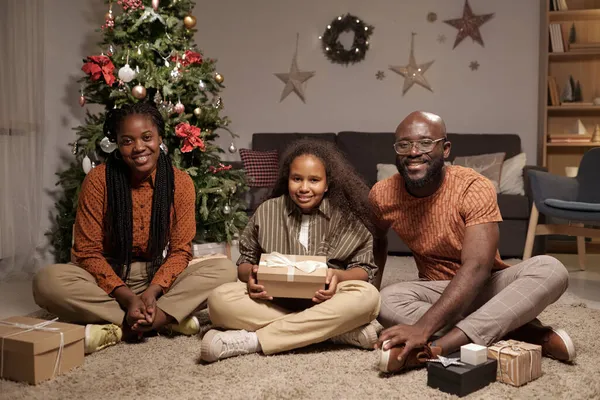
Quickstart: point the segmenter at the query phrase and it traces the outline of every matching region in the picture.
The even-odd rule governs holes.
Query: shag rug
[[[389,376],[380,375],[377,370],[378,352],[328,344],[322,344],[283,354],[268,356],[256,354],[232,358],[206,365],[199,362],[201,335],[194,337],[153,337],[139,345],[120,344],[86,357],[83,366],[55,379],[36,386],[0,380],[0,399],[134,399],[364,399],[387,399],[394,398],[423,399],[454,398],[427,386],[426,369],[410,371],[401,375]],[[540,318],[545,323],[565,328],[574,340],[578,354],[576,362],[570,365],[544,358],[542,362],[543,376],[519,389],[496,382],[468,397],[476,399],[520,398],[553,399],[600,399],[600,368],[597,359],[600,352],[596,337],[600,331],[600,311],[588,308],[581,300],[570,294],[566,294],[557,302],[546,309]],[[385,269],[383,285],[416,278],[416,268],[411,257],[391,257]],[[206,313],[204,314],[202,334],[210,328]]]

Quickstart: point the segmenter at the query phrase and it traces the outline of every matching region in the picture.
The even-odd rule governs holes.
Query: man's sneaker
[[[170,324],[165,327],[167,331],[171,333],[176,332],[183,335],[190,336],[197,335],[200,331],[200,324],[198,319],[196,316],[192,316],[185,319],[179,324]]]
[[[378,326],[381,327],[376,321],[369,324],[362,326],[351,331],[334,337],[330,339],[333,343],[340,344],[347,344],[365,349],[373,349],[377,341],[379,331]]]
[[[85,354],[89,354],[116,344],[121,341],[123,334],[121,327],[113,324],[97,325],[87,324],[85,330],[85,336],[84,340]]]
[[[442,348],[438,346],[432,346],[429,344],[419,348],[413,349],[408,355],[408,356],[398,361],[398,357],[401,353],[403,349],[403,346],[394,347],[388,350],[382,350],[379,363],[379,367],[380,371],[388,373],[394,373],[409,369],[422,367],[425,366],[428,359],[435,359],[437,356],[442,354]],[[383,342],[383,346],[390,341],[387,340]]]
[[[508,338],[517,340],[542,346],[542,355],[548,357],[561,361],[570,362],[576,358],[576,352],[574,344],[572,340],[566,331],[562,329],[555,329],[549,326],[544,325],[537,319],[533,320],[507,335]]]
[[[204,336],[201,343],[201,359],[206,362],[212,362],[230,357],[258,352],[261,348],[256,333],[243,330],[220,331],[216,330],[209,330]]]

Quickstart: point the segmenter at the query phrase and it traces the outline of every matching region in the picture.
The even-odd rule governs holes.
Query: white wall
[[[462,16],[464,0],[226,0],[213,1],[198,0],[194,13],[198,20],[196,41],[207,57],[216,58],[227,87],[223,94],[225,113],[233,120],[231,128],[242,136],[236,142],[239,148],[248,146],[253,132],[335,132],[343,130],[392,131],[407,113],[417,109],[432,111],[443,116],[450,132],[483,133],[519,133],[530,164],[536,161],[539,17],[539,0],[469,0],[475,14],[495,13],[494,18],[481,27],[485,48],[467,38],[453,51],[452,46],[457,31],[441,21]],[[79,87],[76,81],[81,75],[82,58],[98,53],[96,28],[100,26],[107,7],[102,0],[52,0],[53,7],[46,7],[46,126],[47,144],[44,156],[44,190],[55,191],[56,173],[71,158],[68,143],[76,137],[71,128],[83,122],[84,110],[78,106]],[[371,40],[371,47],[364,62],[346,67],[330,63],[322,54],[318,37],[333,18],[349,11],[375,27]],[[415,39],[416,62],[436,61],[425,75],[435,92],[415,86],[403,97],[402,92],[403,78],[388,69],[388,65],[405,65],[408,61],[410,38],[413,31],[418,33]],[[283,84],[272,73],[289,71],[297,31],[300,35],[298,60],[301,70],[315,70],[317,75],[307,82],[305,105],[294,93],[279,104]],[[40,237],[50,225],[49,215],[54,209],[54,199],[49,193],[45,200],[44,224]],[[425,17],[429,11],[438,13],[438,22],[428,23]],[[384,70],[387,76],[382,82],[375,79],[377,70]],[[473,73],[468,64],[475,59],[482,65]],[[440,33],[447,36],[446,44],[440,44],[435,40]],[[227,147],[229,139],[225,133],[220,143]],[[239,156],[226,153],[233,160]]]
[[[241,135],[238,147],[248,146],[253,132],[335,132],[343,130],[392,131],[408,112],[422,108],[439,114],[445,119],[449,132],[482,133],[519,133],[530,163],[536,163],[539,17],[539,0],[470,0],[474,14],[495,13],[495,17],[480,28],[485,48],[467,38],[453,51],[452,47],[457,30],[441,21],[461,17],[465,0],[254,0],[250,1],[220,0],[195,9],[198,22],[197,42],[207,55],[217,59],[227,87],[223,95],[226,114],[232,118],[232,128]],[[330,63],[323,55],[318,37],[333,18],[348,11],[375,27],[365,61],[348,67]],[[300,35],[298,60],[301,70],[316,70],[316,76],[308,81],[306,89],[307,105],[293,93],[280,104],[279,99],[284,85],[272,73],[288,71],[293,53],[297,31]],[[388,69],[389,65],[405,65],[408,61],[411,34],[416,31],[415,56],[419,63],[436,60],[425,75],[435,93],[414,85],[403,98],[402,93],[403,78]],[[426,16],[429,11],[438,13],[437,23],[427,23]],[[471,60],[477,60],[482,66],[474,73],[468,68]],[[386,77],[382,82],[375,79],[376,70],[385,70]],[[440,33],[448,36],[445,45],[435,40]]]

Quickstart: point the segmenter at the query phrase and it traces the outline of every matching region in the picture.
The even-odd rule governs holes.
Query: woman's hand
[[[336,292],[338,281],[337,270],[333,268],[328,268],[327,273],[326,280],[326,284],[329,285],[328,289],[322,289],[316,292],[312,300],[313,302],[318,304],[330,299],[331,299]]]
[[[258,267],[257,265],[253,265],[249,272],[247,283],[247,288],[249,296],[253,299],[258,300],[273,300],[273,298],[266,293],[264,286],[257,284],[257,275]]]
[[[156,284],[151,284],[139,297],[145,307],[144,319],[139,319],[132,327],[133,330],[138,331],[147,331],[151,330],[154,319],[156,315],[156,301],[158,297],[162,294],[162,287]]]

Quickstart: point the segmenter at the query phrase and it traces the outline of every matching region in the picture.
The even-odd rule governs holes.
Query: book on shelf
[[[570,45],[570,49],[579,51],[590,50],[600,50],[600,42],[592,42],[588,43],[571,43]]]
[[[549,101],[549,105],[554,106],[560,106],[560,97],[559,92],[558,85],[555,78],[552,76],[548,76]]]
[[[550,11],[566,11],[568,10],[568,6],[566,0],[551,0],[550,3]]]
[[[590,142],[592,138],[592,134],[566,134],[550,133],[548,136],[548,143],[585,143]]]
[[[563,35],[561,25],[557,23],[549,24],[549,32],[550,36],[551,52],[556,53],[565,53],[565,44]]]

